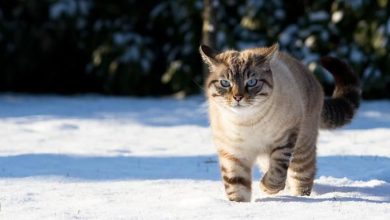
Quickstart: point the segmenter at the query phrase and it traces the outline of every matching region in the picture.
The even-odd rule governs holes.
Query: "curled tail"
[[[333,76],[335,80],[335,88],[332,97],[324,100],[324,103],[321,115],[321,120],[320,127],[326,129],[333,129],[344,125],[350,122],[359,106],[360,102],[360,96],[361,92],[359,78],[348,65],[344,62],[336,58],[330,57],[322,57],[321,62],[322,66],[330,72]]]

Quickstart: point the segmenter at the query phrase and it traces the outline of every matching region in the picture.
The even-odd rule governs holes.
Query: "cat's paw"
[[[248,198],[248,197],[236,194],[232,195],[228,195],[228,199],[231,201],[238,202],[250,202],[250,198]]]
[[[268,194],[275,194],[284,189],[285,187],[285,183],[281,184],[277,186],[270,185],[266,180],[265,182],[265,178],[263,178],[260,183],[260,189],[264,192]]]
[[[245,188],[241,187],[237,187],[230,191],[226,191],[226,194],[227,196],[230,201],[241,202],[250,202],[251,198],[251,190],[249,190]]]
[[[312,187],[310,186],[304,186],[300,187],[297,187],[293,189],[290,189],[292,195],[297,196],[310,196],[312,189]]]

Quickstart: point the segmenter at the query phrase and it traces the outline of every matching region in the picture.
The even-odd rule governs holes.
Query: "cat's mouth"
[[[235,108],[243,108],[244,106],[243,105],[239,103],[236,103],[230,107]]]
[[[234,110],[241,110],[246,109],[251,107],[251,103],[250,105],[249,103],[245,101],[243,102],[239,102],[231,103],[230,108]]]

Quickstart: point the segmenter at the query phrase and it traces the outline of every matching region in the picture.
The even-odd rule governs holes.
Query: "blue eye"
[[[220,83],[222,87],[230,87],[230,82],[227,80],[220,80]]]
[[[249,79],[251,80],[247,81],[247,86],[249,87],[253,87],[257,85],[258,80],[256,79]]]

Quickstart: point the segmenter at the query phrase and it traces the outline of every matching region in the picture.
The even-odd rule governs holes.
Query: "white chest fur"
[[[266,151],[270,145],[274,143],[276,139],[280,138],[280,132],[283,131],[286,126],[286,122],[291,117],[282,116],[280,110],[279,112],[275,109],[264,108],[266,111],[250,108],[237,109],[234,111],[218,107],[213,110],[210,115],[212,128],[214,136],[217,146],[224,147],[239,148],[257,152]],[[223,139],[225,140],[218,140]]]

